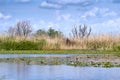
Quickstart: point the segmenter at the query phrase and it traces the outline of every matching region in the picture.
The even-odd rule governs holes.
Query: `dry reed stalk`
[[[120,35],[118,34],[119,35],[105,34],[100,34],[98,35],[91,35],[87,38],[80,38],[82,39],[78,38],[70,38],[70,41],[74,44],[70,45],[66,45],[66,39],[64,39],[60,37],[50,38],[46,36],[41,36],[27,37],[26,40],[32,41],[36,42],[43,39],[45,40],[47,44],[45,45],[44,49],[58,49],[56,48],[63,49],[88,49],[92,47],[93,46],[99,46],[95,48],[103,48],[108,49],[112,48],[112,47],[117,45],[120,46]],[[13,39],[17,42],[18,42],[25,39],[26,38],[22,37],[17,36]],[[8,38],[4,36],[0,36],[0,40],[7,40]],[[90,46],[89,48],[89,44],[93,44]]]

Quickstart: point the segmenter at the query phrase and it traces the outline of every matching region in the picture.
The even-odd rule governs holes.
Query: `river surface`
[[[77,56],[78,54],[0,54],[0,58],[14,58],[27,57],[62,57],[73,56]],[[79,54],[81,55],[82,55],[84,54]]]
[[[13,63],[1,62],[0,65],[0,80],[120,80],[120,68],[115,68],[117,67],[112,68],[108,68],[94,67],[77,67],[65,65],[28,65],[24,63],[20,62],[22,63]],[[34,56],[33,54],[32,58]],[[66,56],[65,54],[64,56]]]

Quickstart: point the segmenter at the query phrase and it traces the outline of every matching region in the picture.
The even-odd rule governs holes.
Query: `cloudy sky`
[[[59,30],[65,33],[65,34],[69,34],[73,26],[83,24],[87,24],[87,25],[92,27],[92,32],[95,33],[116,33],[120,32],[120,0],[0,0],[0,33],[2,33],[8,29],[9,27],[14,25],[17,21],[22,20],[30,20],[33,27],[33,31],[35,31],[38,29],[44,29],[46,30],[50,27],[55,28],[53,29]]]

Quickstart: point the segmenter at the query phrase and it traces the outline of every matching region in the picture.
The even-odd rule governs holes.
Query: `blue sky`
[[[9,27],[14,26],[15,23],[20,20],[30,20],[32,25],[33,31],[33,32],[39,29],[44,29],[46,30],[51,27],[57,30],[59,30],[66,34],[67,35],[69,34],[73,26],[83,24],[87,24],[87,25],[92,27],[92,32],[95,33],[116,33],[120,32],[120,0],[0,0],[0,33],[6,32]]]

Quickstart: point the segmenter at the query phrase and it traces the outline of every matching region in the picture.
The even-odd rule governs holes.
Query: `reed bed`
[[[67,38],[58,37],[53,38],[45,37],[46,36],[40,37],[41,36],[34,37],[36,36],[24,38],[22,37],[6,37],[0,36],[0,50],[60,50],[64,49],[68,50],[72,49],[87,50],[109,50],[120,51],[120,35],[108,35],[102,34],[100,35],[91,35],[87,38],[68,38],[69,39],[69,44],[67,44],[67,40],[66,40]]]

